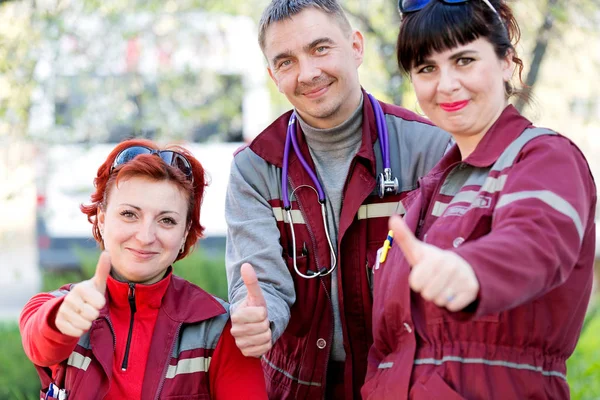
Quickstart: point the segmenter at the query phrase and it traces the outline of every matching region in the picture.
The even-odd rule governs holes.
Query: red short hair
[[[169,146],[162,148],[150,140],[140,139],[131,139],[118,144],[99,168],[94,183],[96,190],[91,196],[91,204],[80,206],[82,212],[86,214],[89,222],[93,225],[92,230],[93,236],[103,249],[104,248],[98,225],[97,214],[99,207],[104,207],[112,189],[119,180],[135,177],[144,177],[157,181],[165,180],[173,183],[188,197],[188,214],[186,220],[189,231],[183,250],[178,256],[176,261],[185,257],[202,236],[204,228],[200,223],[201,207],[205,188],[207,184],[204,169],[199,161],[187,150],[179,146]],[[190,163],[192,168],[193,182],[188,179],[182,171],[165,163],[161,158],[154,155],[140,155],[125,164],[117,166],[111,173],[110,171],[116,157],[123,150],[133,146],[142,146],[157,150],[174,150],[184,155]]]

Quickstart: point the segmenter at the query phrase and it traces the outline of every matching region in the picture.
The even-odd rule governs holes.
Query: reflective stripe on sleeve
[[[579,215],[575,208],[563,198],[552,192],[547,190],[541,190],[537,191],[524,191],[507,194],[501,196],[496,206],[497,209],[510,204],[516,201],[530,199],[537,199],[545,203],[557,211],[568,217],[573,221],[579,236],[580,242],[583,240],[584,231],[583,224]]]
[[[178,375],[183,374],[187,374],[199,372],[208,372],[212,357],[194,357],[196,358],[182,359],[178,361],[177,365],[169,365],[166,376],[167,379],[171,379]]]

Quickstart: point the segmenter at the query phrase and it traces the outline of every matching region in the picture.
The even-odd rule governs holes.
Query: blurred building
[[[79,209],[80,204],[89,202],[94,177],[98,168],[116,143],[130,137],[146,137],[161,143],[179,143],[189,148],[203,164],[211,180],[203,205],[202,222],[206,227],[205,247],[223,247],[225,234],[224,200],[230,164],[234,150],[257,135],[272,119],[265,64],[258,44],[255,24],[248,17],[194,12],[155,15],[146,13],[111,18],[66,12],[62,17],[62,33],[57,35],[50,32],[42,45],[35,71],[36,81],[28,133],[37,143],[37,231],[40,265],[44,268],[69,268],[78,266],[77,248],[91,248],[97,246],[91,238],[91,226]]]

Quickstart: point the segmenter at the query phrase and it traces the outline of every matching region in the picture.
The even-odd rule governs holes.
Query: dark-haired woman
[[[73,285],[66,285],[54,292],[37,294],[27,303],[20,317],[20,326],[25,352],[35,365],[42,382],[42,399],[134,399],[266,399],[265,384],[259,359],[243,357],[231,334],[228,305],[187,281],[172,274],[172,263],[185,257],[202,234],[200,211],[205,185],[204,171],[199,161],[182,148],[172,147],[161,150],[152,141],[130,140],[118,145],[99,168],[91,205],[81,207],[93,226],[92,231],[102,250],[93,278]]]
[[[514,47],[520,31],[509,7],[503,0],[400,0],[402,22],[398,39],[398,61],[401,68],[410,76],[419,104],[431,121],[451,134],[456,143],[407,200],[408,211],[404,219],[393,217],[390,221],[394,244],[375,269],[373,320],[374,344],[370,350],[367,380],[361,392],[366,399],[569,399],[565,361],[572,354],[579,336],[591,290],[595,237],[594,214],[597,191],[587,163],[579,149],[568,139],[548,129],[536,128],[507,102],[512,92],[510,81],[516,66],[523,68]]]

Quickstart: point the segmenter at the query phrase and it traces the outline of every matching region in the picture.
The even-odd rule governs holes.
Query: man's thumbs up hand
[[[111,265],[109,253],[105,251],[100,255],[97,265],[95,275],[90,279],[76,284],[65,297],[57,313],[55,324],[56,328],[62,333],[69,336],[79,337],[89,330],[93,321],[98,318],[100,310],[104,307],[105,303],[106,282],[111,270]]]
[[[241,268],[241,275],[245,286],[247,290],[247,300],[248,306],[262,307],[266,307],[266,303],[261,289],[257,278],[253,268],[250,263],[244,263]]]
[[[480,287],[478,280],[473,269],[464,259],[454,252],[441,249],[423,242],[416,238],[400,216],[391,216],[389,226],[394,234],[394,242],[399,246],[412,269],[409,278],[409,284],[412,290],[420,294],[425,299],[433,302],[440,307],[444,307],[453,312],[460,311],[477,299]]]
[[[235,340],[238,347],[245,356],[259,357],[266,353],[272,346],[272,334],[267,312],[266,302],[254,270],[251,264],[246,263],[241,266],[241,276],[247,291],[246,299],[239,305],[231,317],[232,325],[231,332]]]

